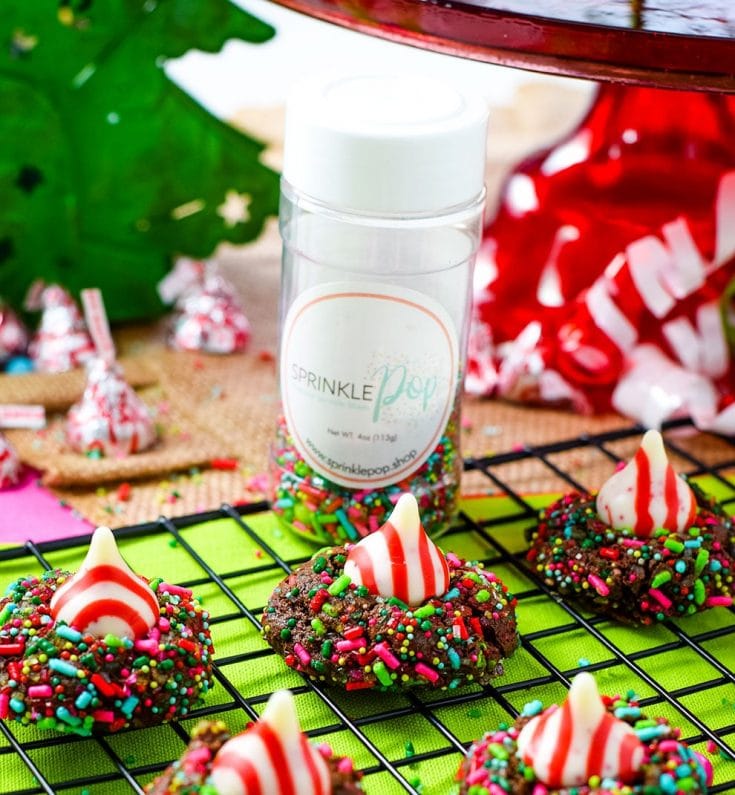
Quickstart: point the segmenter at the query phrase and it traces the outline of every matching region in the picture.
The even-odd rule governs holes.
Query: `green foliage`
[[[89,285],[101,287],[111,318],[120,319],[149,316],[162,310],[154,286],[170,267],[173,254],[207,257],[221,240],[242,243],[257,237],[267,216],[277,211],[278,176],[259,162],[262,145],[215,118],[167,78],[162,64],[192,48],[217,52],[228,38],[239,38],[256,43],[270,39],[273,29],[224,0],[3,0],[0,34],[0,294],[19,307],[31,280],[40,276],[78,290]],[[232,192],[250,197],[245,220],[224,219],[218,210]],[[253,74],[235,76],[239,80],[262,79]]]

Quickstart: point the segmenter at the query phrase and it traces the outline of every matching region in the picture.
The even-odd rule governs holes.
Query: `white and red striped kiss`
[[[112,531],[106,527],[98,527],[92,537],[87,555],[78,572],[67,580],[53,595],[50,605],[52,616],[57,621],[63,621],[81,632],[103,637],[109,634],[121,638],[140,639],[146,636],[159,619],[159,606],[157,598],[146,582],[132,571],[120,555]]]
[[[449,569],[444,555],[428,536],[421,523],[417,501],[411,493],[405,493],[399,499],[386,523],[374,533],[364,538],[348,552],[344,570],[354,584],[365,586],[372,594],[388,598],[395,597],[411,606],[417,606],[434,596],[441,596],[448,590],[450,578]]]
[[[598,692],[594,677],[586,671],[577,675],[572,682],[566,702],[560,707],[552,707],[529,721],[522,729],[517,739],[518,751],[524,763],[532,768],[539,781],[551,788],[584,786],[592,776],[622,780],[627,783],[634,779],[644,759],[644,747],[631,726],[608,712]]]
[[[209,782],[219,795],[332,795],[331,775],[325,759],[300,730],[293,696],[289,690],[272,693],[261,718],[251,729],[230,739],[224,744],[215,757]]]

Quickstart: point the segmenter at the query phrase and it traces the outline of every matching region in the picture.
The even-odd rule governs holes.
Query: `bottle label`
[[[446,310],[433,298],[414,290],[376,283],[340,282],[316,286],[300,294],[289,309],[283,330],[280,363],[280,381],[285,417],[297,451],[314,470],[337,484],[351,488],[382,487],[403,480],[417,470],[434,451],[446,427],[456,397],[459,375],[459,348],[456,327]]]

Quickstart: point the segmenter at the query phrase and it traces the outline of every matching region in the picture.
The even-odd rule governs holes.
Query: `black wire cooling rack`
[[[628,676],[645,685],[641,702],[651,714],[670,714],[672,723],[686,726],[683,737],[698,749],[707,746],[717,760],[713,793],[735,793],[735,680],[732,657],[721,652],[735,649],[735,609],[717,609],[718,621],[706,621],[697,616],[651,629],[626,630],[602,617],[582,613],[574,605],[562,603],[523,563],[523,528],[533,523],[538,502],[522,494],[514,473],[531,462],[559,482],[559,491],[600,485],[577,481],[591,455],[610,463],[628,456],[636,447],[642,429],[632,427],[468,460],[464,465],[474,484],[484,483],[486,492],[501,496],[502,509],[487,517],[470,510],[462,512],[441,543],[452,549],[452,538],[470,535],[482,547],[486,566],[516,580],[519,617],[550,609],[555,619],[526,631],[521,621],[522,649],[532,675],[499,678],[494,686],[469,688],[455,692],[412,691],[383,709],[379,699],[367,713],[352,709],[335,691],[305,679],[293,689],[296,694],[311,693],[329,713],[330,721],[308,732],[316,740],[335,732],[348,732],[370,755],[372,763],[364,768],[366,791],[371,793],[371,782],[390,780],[393,789],[425,795],[446,795],[447,789],[424,787],[415,772],[424,763],[444,763],[453,771],[472,737],[483,732],[448,720],[449,710],[492,706],[491,714],[511,721],[524,703],[555,687],[561,695],[580,666],[624,680]],[[212,621],[244,621],[249,632],[259,631],[263,600],[256,604],[232,582],[244,574],[284,574],[306,558],[284,559],[253,523],[269,506],[261,503],[237,508],[226,505],[216,511],[129,527],[115,532],[125,538],[162,534],[192,558],[203,574],[180,584],[194,588],[215,586],[228,601],[230,609]],[[24,727],[0,722],[0,731],[8,743],[0,743],[0,791],[26,795],[61,792],[143,792],[143,782],[166,766],[168,759],[142,765],[123,755],[108,736],[84,740],[73,736],[51,735],[24,741]],[[219,572],[187,539],[186,529],[216,519],[230,519],[263,553],[253,566],[230,572]],[[667,425],[664,438],[681,472],[711,478],[723,495],[722,503],[735,513],[735,441],[721,438],[715,455],[704,460],[693,453],[681,433],[683,421]],[[244,653],[216,659],[215,674],[222,695],[218,704],[193,711],[185,724],[190,727],[197,718],[235,710],[247,721],[255,719],[269,693],[245,697],[229,674],[234,664],[249,661],[262,666],[273,653],[259,644]],[[402,718],[425,722],[435,730],[438,748],[414,749],[411,742],[387,752],[371,729]],[[75,743],[95,743],[107,762],[103,771],[77,775],[71,762],[69,777],[50,776],[43,762],[56,752],[74,760]],[[0,549],[0,562],[32,556],[48,569],[54,553],[86,546],[87,537]],[[3,770],[14,755],[24,763],[37,785],[15,790],[3,789]],[[707,674],[693,682],[668,674],[692,667]],[[597,659],[569,663],[569,654],[586,654],[591,647]],[[189,739],[183,724],[170,724],[183,744]],[[488,717],[485,729],[493,728],[498,719]],[[505,673],[510,674],[515,662],[508,660]]]

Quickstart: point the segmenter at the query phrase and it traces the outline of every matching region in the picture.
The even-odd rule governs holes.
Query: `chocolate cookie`
[[[629,623],[651,624],[666,618],[686,616],[716,606],[731,606],[735,592],[732,581],[735,570],[735,524],[719,505],[698,488],[675,475],[668,462],[662,467],[663,445],[657,432],[649,432],[635,458],[604,485],[599,494],[570,493],[541,512],[538,525],[529,531],[531,547],[526,557],[546,583],[564,596],[573,597],[592,610]]]
[[[123,728],[152,725],[187,715],[212,685],[211,653],[212,647],[207,615],[189,591],[157,580],[151,581],[133,574],[119,556],[111,531],[102,527],[95,533],[86,562],[76,576],[56,569],[37,577],[22,578],[11,584],[5,597],[0,600],[0,718],[86,736],[96,731],[115,732]]]
[[[360,782],[361,774],[355,770],[349,758],[335,756],[327,745],[312,746],[298,728],[292,696],[289,691],[279,691],[272,696],[261,719],[243,734],[232,737],[222,721],[202,721],[194,729],[188,746],[183,755],[146,787],[148,795],[240,795],[244,793],[259,792],[275,795],[297,792],[301,795],[358,795],[363,792]],[[274,718],[273,711],[280,711],[281,715]]]
[[[571,795],[669,795],[682,792],[698,795],[706,793],[712,780],[712,767],[709,761],[680,741],[680,731],[670,726],[665,718],[650,718],[641,710],[632,692],[623,697],[599,697],[593,676],[585,672],[575,677],[566,703],[561,707],[552,707],[543,712],[539,701],[528,704],[512,726],[503,725],[485,735],[470,747],[457,775],[458,795],[538,795]]]
[[[386,691],[415,686],[452,689],[471,682],[487,683],[503,672],[502,659],[513,653],[518,643],[514,608],[516,602],[500,579],[477,564],[464,562],[451,553],[445,555],[429,540],[420,524],[416,502],[411,495],[403,495],[386,525],[357,544],[324,549],[284,580],[273,592],[263,614],[263,635],[289,666],[315,679],[353,690],[374,688]]]

